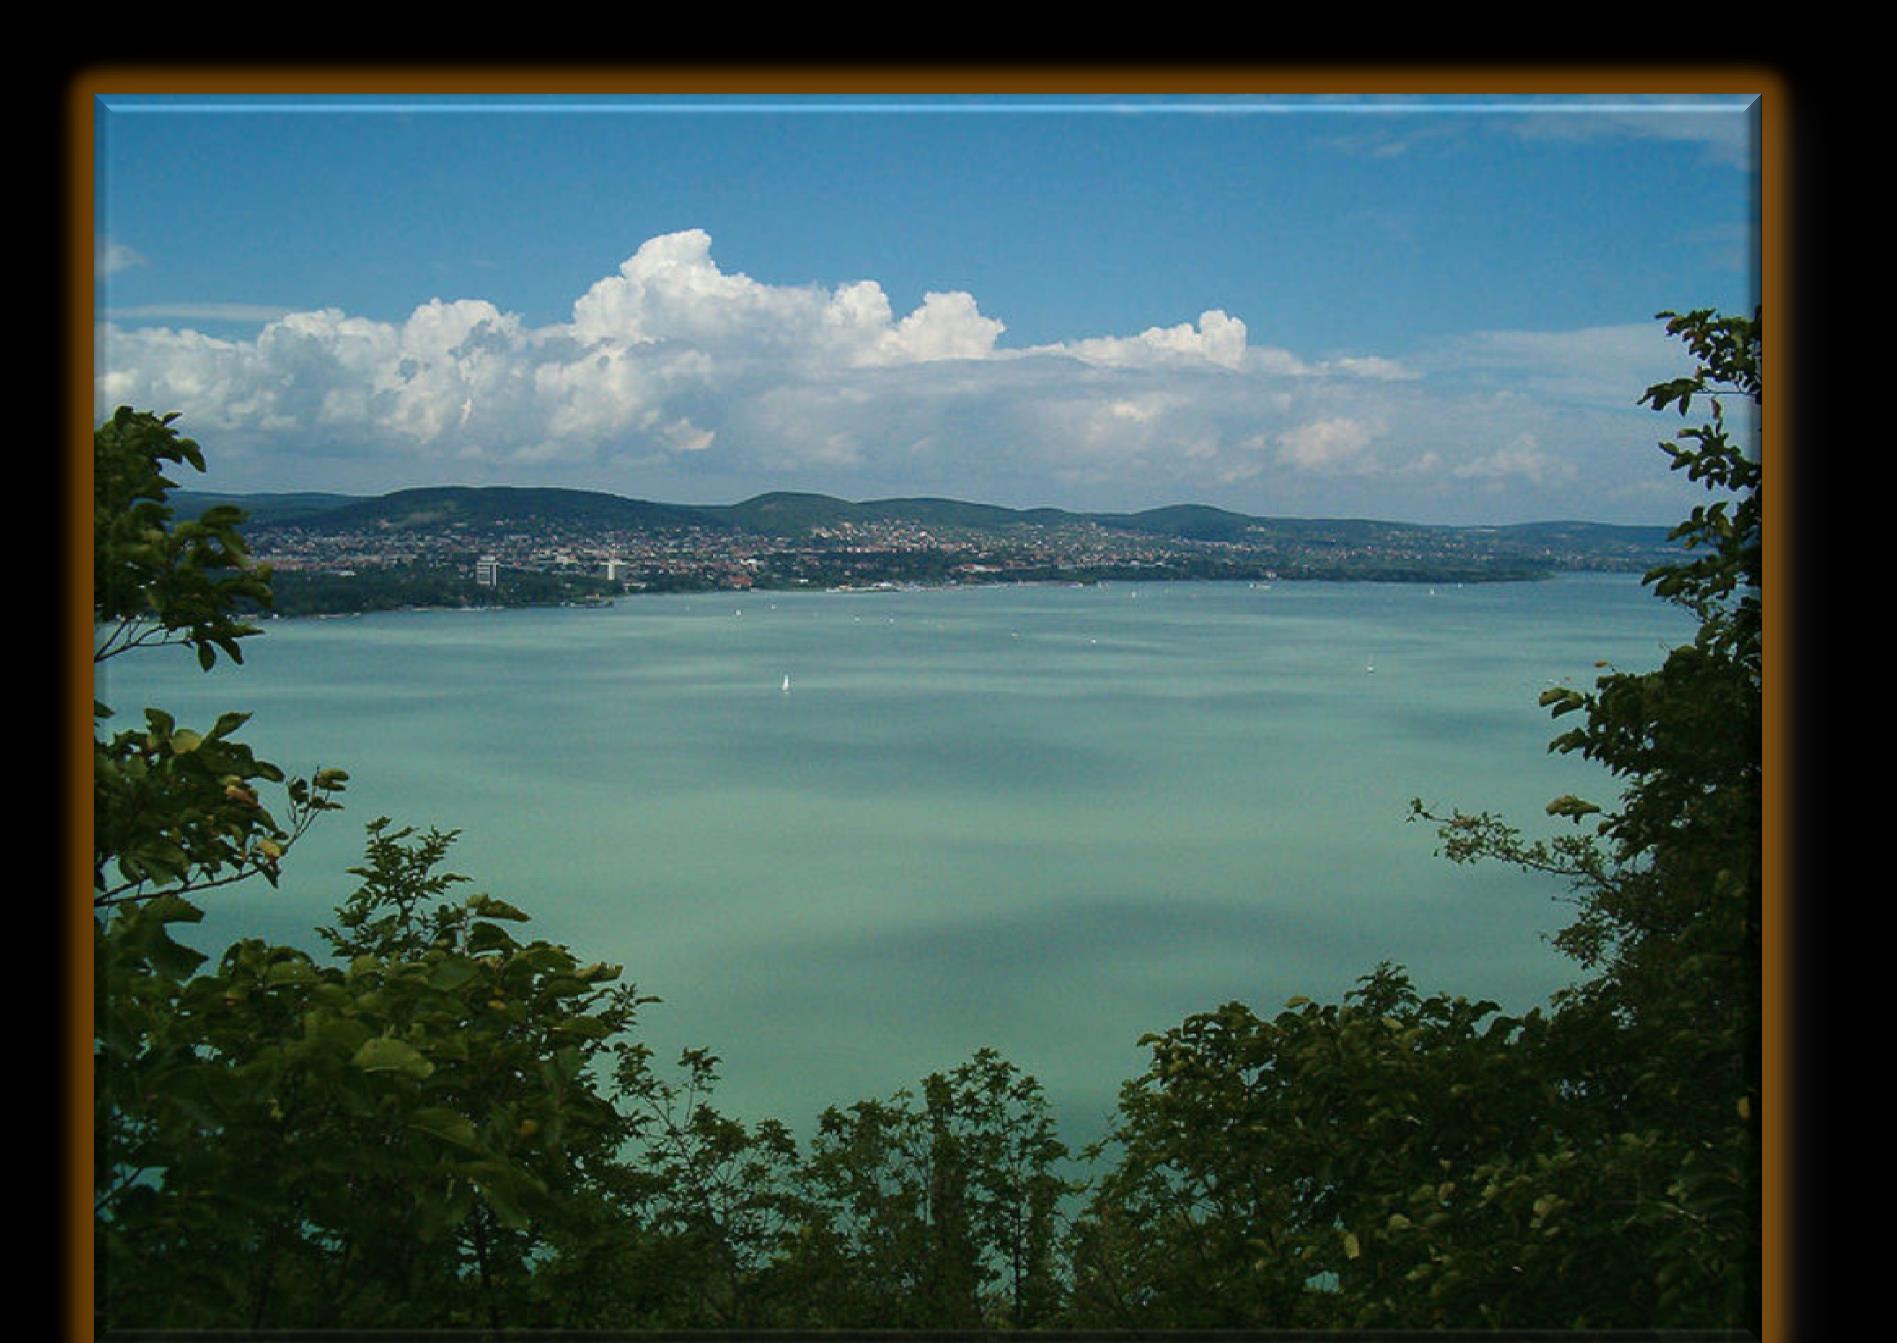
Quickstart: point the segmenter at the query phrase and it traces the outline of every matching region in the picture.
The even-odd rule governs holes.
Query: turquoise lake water
[[[1610,784],[1598,768],[1545,751],[1557,727],[1535,699],[1552,682],[1590,685],[1599,660],[1642,671],[1691,634],[1691,619],[1624,576],[1579,575],[1533,584],[1109,584],[844,593],[641,596],[601,609],[405,613],[268,623],[241,666],[200,673],[189,653],[165,648],[108,663],[100,693],[125,722],[149,702],[200,728],[231,707],[255,714],[240,737],[293,774],[335,764],[351,772],[346,811],[324,818],[290,855],[283,884],[207,893],[199,946],[255,935],[304,945],[348,890],[370,818],[462,831],[447,865],[535,916],[525,930],[625,967],[627,978],[664,1000],[645,1009],[642,1034],[664,1060],[686,1045],[707,1045],[724,1060],[720,1107],[749,1120],[774,1115],[807,1134],[822,1107],[890,1093],[989,1045],[1042,1081],[1070,1140],[1098,1136],[1120,1083],[1144,1067],[1136,1038],[1234,998],[1271,1011],[1295,993],[1334,999],[1382,959],[1408,965],[1422,992],[1455,991],[1525,1010],[1575,975],[1543,938],[1566,922],[1560,885],[1496,867],[1458,868],[1435,856],[1432,830],[1405,822],[1409,801],[1503,813],[1535,834],[1548,830],[1542,806],[1565,791],[1604,801]]]

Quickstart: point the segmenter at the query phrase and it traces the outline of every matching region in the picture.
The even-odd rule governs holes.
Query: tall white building
[[[499,561],[497,556],[485,555],[478,559],[475,569],[475,580],[478,585],[498,588]]]

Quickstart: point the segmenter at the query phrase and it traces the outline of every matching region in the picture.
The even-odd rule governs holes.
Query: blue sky
[[[678,501],[727,502],[770,488],[812,489],[854,498],[931,494],[1024,505],[1130,509],[1191,500],[1267,514],[1493,523],[1559,517],[1667,523],[1694,497],[1653,445],[1674,426],[1632,404],[1641,389],[1681,367],[1652,314],[1664,308],[1749,309],[1756,300],[1754,114],[1745,98],[1125,99],[231,99],[104,96],[96,110],[96,405],[176,410],[210,456],[209,489],[372,492],[423,484],[552,484]]]

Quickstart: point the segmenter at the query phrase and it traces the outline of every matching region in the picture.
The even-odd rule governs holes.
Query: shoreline
[[[1037,578],[960,582],[734,588],[677,588],[658,590],[627,590],[598,600],[468,604],[395,604],[348,609],[254,612],[250,618],[260,620],[348,619],[366,615],[426,612],[494,613],[519,610],[608,609],[624,598],[806,594],[857,596],[999,588],[1076,588],[1139,584],[1246,584],[1264,591],[1279,583],[1332,583],[1443,587],[1544,582],[1567,575],[1616,574],[1638,577],[1644,569],[1548,569],[1530,574],[1434,576],[1394,576],[1321,574],[1279,575],[1269,578],[1219,578],[1161,575],[1091,579]]]

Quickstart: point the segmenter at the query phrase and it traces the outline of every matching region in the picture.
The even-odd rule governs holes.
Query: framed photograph
[[[1115,85],[982,71],[850,81],[672,76],[173,78],[156,69],[98,76],[74,101],[90,268],[84,352],[92,548],[91,928],[75,927],[93,1032],[91,1201],[74,1311],[121,1338],[170,1329],[938,1330],[1683,1329],[1758,1334],[1770,1313],[1761,1265],[1770,1022],[1762,701],[1767,219],[1783,149],[1775,82],[1755,70],[1661,72],[1639,90],[1496,74],[1493,87],[1278,71]]]

